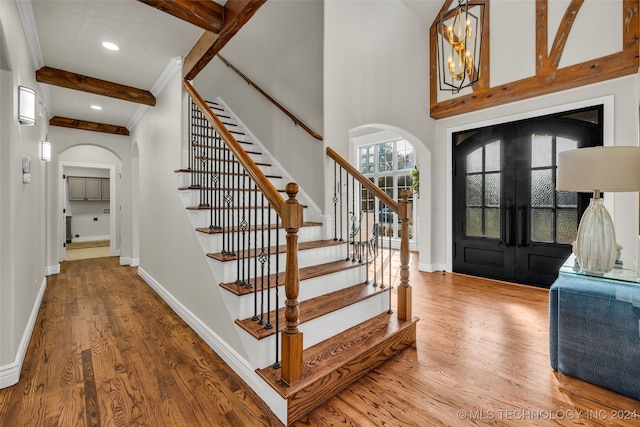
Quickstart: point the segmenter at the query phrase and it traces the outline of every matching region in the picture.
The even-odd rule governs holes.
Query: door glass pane
[[[572,207],[577,208],[577,193],[573,192],[558,191],[556,194],[556,203],[558,207]]]
[[[501,177],[500,173],[491,173],[485,175],[485,206],[498,207],[500,206],[501,196]]]
[[[499,238],[501,234],[500,214],[502,189],[501,184],[501,141],[492,141],[468,154],[466,158],[466,173],[465,194],[467,222],[466,230],[468,236],[478,237]]]
[[[500,141],[496,141],[491,143],[490,143],[485,146],[485,171],[499,171],[501,168],[501,149]]]
[[[550,209],[539,209],[531,208],[531,216],[530,233],[532,241],[554,243],[553,228],[553,211]]]
[[[531,139],[531,165],[533,168],[540,167],[551,166],[552,156],[552,136],[548,135],[542,135],[532,134]]]
[[[469,173],[478,172],[482,172],[483,167],[482,154],[482,147],[481,147],[468,154],[466,160],[466,172]]]
[[[466,182],[466,202],[467,206],[482,206],[482,175],[468,175]]]
[[[576,239],[578,222],[577,217],[577,209],[558,209],[556,216],[556,239],[557,243],[571,244]]]
[[[552,207],[555,195],[555,187],[552,175],[552,171],[549,169],[545,169],[541,170],[531,170],[531,206],[534,207],[542,207],[540,206]]]
[[[478,237],[482,236],[482,208],[467,208],[466,221],[466,236],[474,236]]]
[[[486,208],[485,211],[485,236],[493,238],[500,238],[500,208]]]

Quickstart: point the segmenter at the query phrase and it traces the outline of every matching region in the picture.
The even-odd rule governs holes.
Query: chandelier
[[[482,39],[481,26],[484,13],[484,3],[469,6],[469,0],[458,0],[458,6],[442,13],[436,27],[439,41],[438,48],[438,62],[440,89],[457,93],[462,89],[471,86],[479,80],[480,72],[480,52]]]

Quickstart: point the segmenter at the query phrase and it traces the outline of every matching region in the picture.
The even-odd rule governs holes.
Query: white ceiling
[[[17,2],[31,51],[35,69],[46,66],[151,91],[156,96],[168,75],[180,65],[180,60],[187,54],[203,32],[200,28],[135,0],[19,0]],[[46,114],[49,118],[58,116],[131,128],[148,107],[129,102],[49,85],[41,84],[40,89],[46,104]],[[399,0],[419,19],[430,24],[441,4],[441,0]],[[108,51],[101,46],[102,41],[110,41],[120,45],[120,50],[116,52]],[[91,110],[90,105],[102,106],[102,111]],[[225,5],[226,0],[214,0],[220,4]]]
[[[35,69],[46,66],[151,91],[162,82],[164,71],[176,66],[176,59],[185,56],[204,31],[200,28],[135,0],[23,0],[18,2],[23,22],[31,47]],[[41,84],[49,118],[57,116],[121,126],[130,126],[146,107],[139,104],[48,85]],[[100,46],[103,41],[110,41],[120,45],[120,50],[114,53]],[[93,103],[103,108],[100,112],[90,108]]]

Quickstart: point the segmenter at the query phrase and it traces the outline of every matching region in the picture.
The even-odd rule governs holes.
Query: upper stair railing
[[[302,357],[303,345],[302,334],[299,330],[299,307],[298,230],[303,226],[303,207],[296,198],[299,191],[298,185],[294,183],[287,184],[285,190],[288,196],[286,201],[210,107],[187,80],[183,84],[192,101],[189,170],[194,174],[191,188],[200,190],[200,209],[211,209],[210,226],[203,231],[211,233],[222,233],[222,251],[217,257],[222,261],[235,260],[237,264],[237,284],[254,290],[254,320],[267,328],[276,327],[276,356],[274,366],[281,368],[281,377],[288,385],[296,382],[302,377]],[[279,345],[278,290],[280,283],[278,259],[281,251],[278,238],[280,228],[285,228],[286,234],[284,287],[285,291],[285,327],[282,334],[281,361],[278,356]],[[275,288],[275,302],[271,298],[271,288]],[[276,317],[273,324],[269,314],[272,310]],[[271,268],[271,259],[275,260],[275,270]],[[276,213],[276,218],[271,218],[271,211]],[[276,242],[272,246],[272,233]]]
[[[228,61],[221,54],[216,55],[230,68],[234,71],[250,85],[253,87],[286,115],[297,125],[304,129],[306,132],[314,138],[319,140],[323,140],[322,136],[314,131],[300,119],[289,111],[271,96],[237,68]]]
[[[412,316],[412,298],[409,280],[409,221],[411,214],[409,199],[412,190],[401,191],[401,201],[397,202],[332,149],[327,146],[326,153],[334,162],[334,240],[344,240],[344,234],[348,236],[350,251],[346,256],[353,261],[368,263],[372,261],[372,266],[367,265],[367,281],[370,281],[369,273],[373,274],[373,284],[377,285],[380,277],[380,285],[385,286],[385,275],[389,275],[389,287],[391,287],[392,276],[391,251],[391,238],[389,232],[387,242],[388,254],[385,259],[384,252],[378,256],[377,250],[385,251],[384,226],[393,227],[393,214],[397,215],[401,227],[399,231],[400,239],[400,282],[398,287],[397,314],[398,320],[410,320]],[[381,205],[386,206],[387,210],[380,209]]]

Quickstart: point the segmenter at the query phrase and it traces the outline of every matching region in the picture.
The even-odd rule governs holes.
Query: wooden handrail
[[[367,178],[348,162],[343,158],[334,150],[330,147],[326,148],[327,155],[351,175],[376,197],[379,199],[396,214],[400,214],[400,205],[395,201],[386,193],[383,191],[376,185]]]
[[[250,79],[221,55],[217,53],[217,55],[223,62],[240,76],[250,85],[253,87],[272,103],[286,115],[298,125],[302,128],[314,138],[322,141],[323,137],[311,129],[303,122],[289,111]]]
[[[264,195],[278,215],[282,217],[282,211],[285,201],[278,191],[259,168],[215,114],[213,113],[204,100],[191,84],[187,80],[183,80],[183,85],[195,103],[223,140],[258,188]]]

